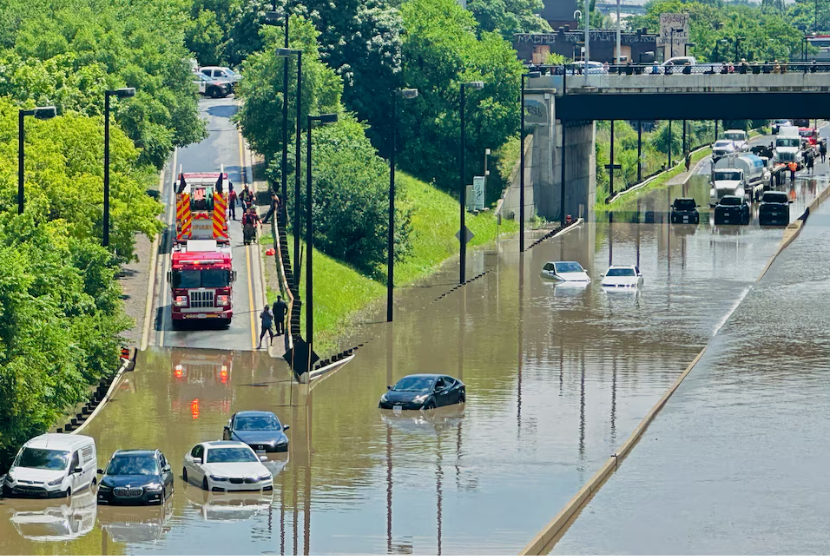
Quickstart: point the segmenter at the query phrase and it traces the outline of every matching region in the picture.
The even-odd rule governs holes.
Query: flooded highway
[[[749,290],[782,237],[781,228],[696,226],[590,222],[518,255],[515,241],[501,241],[496,248],[471,254],[467,275],[480,277],[452,292],[458,266],[449,264],[427,284],[400,289],[396,322],[391,326],[369,317],[343,345],[367,342],[353,362],[312,385],[295,385],[285,362],[256,352],[155,347],[141,354],[135,371],[125,375],[112,402],[83,432],[96,438],[101,468],[116,448],[161,448],[177,472],[173,500],[162,508],[88,508],[75,501],[0,500],[0,553],[34,553],[50,542],[49,551],[64,553],[465,553],[514,553],[520,550],[605,461],[711,337]],[[290,451],[268,462],[276,477],[274,493],[246,496],[210,494],[181,481],[182,458],[196,443],[221,437],[222,427],[236,410],[269,409],[289,425]],[[396,415],[376,408],[387,385],[412,372],[443,372],[467,383],[467,404],[433,412]],[[583,288],[562,288],[540,278],[541,267],[549,260],[577,260],[587,269],[594,282]],[[598,282],[609,263],[639,265],[646,279],[640,293],[604,292]],[[23,510],[58,516],[45,533],[30,533],[14,517]],[[199,339],[208,344],[222,341],[223,331],[199,331]],[[795,192],[808,197],[827,183],[806,183]]]
[[[830,494],[825,471],[827,416],[830,394],[827,385],[827,351],[830,346],[830,322],[824,307],[830,288],[830,208],[827,204],[811,215],[801,235],[778,258],[761,282],[749,293],[627,459],[593,499],[553,550],[559,554],[680,553],[747,554],[786,553],[827,553],[826,518]]]

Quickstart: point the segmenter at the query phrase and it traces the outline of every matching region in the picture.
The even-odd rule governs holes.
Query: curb
[[[144,350],[148,347],[152,318],[151,318],[155,297],[155,287],[158,259],[158,251],[160,239],[164,232],[160,232],[154,239],[151,245],[151,257],[149,270],[150,276],[147,291],[147,298],[145,306],[145,312],[140,349]],[[164,189],[164,168],[159,173],[159,197],[163,199]]]

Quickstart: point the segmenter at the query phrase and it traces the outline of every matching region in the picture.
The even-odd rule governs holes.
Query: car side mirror
[[[164,472],[169,472],[171,471],[171,467],[168,463],[163,469]]]
[[[602,278],[606,277],[605,276],[605,274],[600,274],[599,276]]]
[[[172,271],[168,271],[166,277],[168,283],[172,282]]]
[[[75,467],[73,471],[73,474],[81,474],[83,473],[83,469],[80,467]]]
[[[99,468],[98,470],[97,468],[97,474],[102,475],[104,474],[104,470]]]
[[[235,271],[232,271],[231,280],[233,282],[237,281],[237,271],[233,270]]]
[[[387,390],[392,390],[393,386],[391,385],[387,385]]]
[[[222,428],[226,431],[229,431],[229,425],[226,425]]]
[[[284,431],[288,430],[289,428],[290,430],[290,425],[284,425],[283,428]]]

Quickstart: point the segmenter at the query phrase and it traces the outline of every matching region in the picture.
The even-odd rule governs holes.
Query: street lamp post
[[[118,98],[130,98],[135,96],[136,88],[122,88],[118,89],[105,91],[104,136],[104,196],[102,242],[103,247],[109,247],[110,225],[110,150],[109,146],[110,142],[110,97],[115,96]]]
[[[281,170],[281,216],[284,224],[286,221],[287,188],[288,140],[288,98],[289,58],[285,55],[283,67],[284,72],[283,87],[282,128],[283,133],[282,138],[283,147],[282,151]],[[289,22],[290,15],[289,11],[281,12],[276,11],[275,1],[272,5],[273,9],[265,15],[268,22],[275,22],[282,18],[284,29],[284,48],[289,50]],[[299,172],[299,167],[295,171]]]
[[[296,118],[295,157],[295,184],[294,199],[295,215],[293,229],[294,227],[293,270],[294,284],[295,290],[299,291],[300,245],[300,186],[301,182],[300,171],[301,154],[300,150],[301,136],[302,63],[302,50],[286,48],[275,49],[278,57],[288,57],[293,55],[297,56],[298,65],[297,70]]]
[[[387,322],[391,322],[393,318],[394,263],[395,207],[395,164],[397,123],[396,100],[399,97],[406,99],[415,99],[418,95],[418,89],[396,89],[392,95],[392,105],[391,124],[392,128],[391,139],[390,169],[388,239],[387,282]]]
[[[688,48],[696,46],[696,43],[685,43],[684,46],[684,56],[688,56]]]
[[[19,109],[18,162],[18,214],[23,214],[24,210],[24,183],[25,177],[24,173],[25,151],[24,147],[25,139],[25,129],[24,120],[26,116],[33,116],[37,119],[45,120],[53,118],[56,114],[56,110],[53,105],[48,107],[37,107],[33,109]]]
[[[466,259],[466,227],[465,223],[466,213],[466,190],[465,167],[466,134],[465,123],[465,91],[467,87],[475,89],[482,89],[485,84],[481,81],[473,81],[460,84],[460,116],[461,138],[460,167],[460,231],[459,235],[460,239],[460,284],[465,283]]]
[[[338,114],[325,114],[316,116],[308,115],[307,120],[307,149],[306,172],[306,251],[306,262],[307,266],[306,273],[306,341],[308,345],[308,353],[312,355],[313,337],[313,232],[312,207],[312,130],[315,122],[323,125],[336,123],[338,119]],[[311,365],[312,357],[308,356],[309,366]],[[299,205],[299,196],[297,196],[297,205]]]
[[[739,57],[739,53],[740,43],[746,39],[742,37],[736,37],[735,40],[735,63],[739,62],[740,58]]]
[[[521,75],[521,88],[520,109],[521,113],[520,120],[520,215],[520,253],[525,252],[525,232],[524,228],[525,222],[525,79],[530,78],[537,78],[541,76],[540,71],[533,71]]]

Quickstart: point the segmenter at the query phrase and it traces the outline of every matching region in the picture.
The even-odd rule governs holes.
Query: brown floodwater
[[[276,476],[274,493],[239,495],[209,494],[181,482],[179,470],[173,499],[162,508],[97,508],[80,494],[69,501],[0,500],[0,552],[7,553],[372,553],[514,553],[521,549],[619,446],[662,393],[721,326],[750,288],[782,237],[781,229],[617,223],[589,222],[563,235],[546,241],[520,256],[513,240],[470,255],[468,276],[482,276],[454,291],[458,265],[449,264],[426,284],[400,289],[394,325],[368,317],[343,344],[366,343],[351,364],[311,385],[295,385],[285,362],[257,352],[157,347],[140,354],[135,372],[126,374],[114,398],[84,432],[97,440],[100,467],[117,448],[160,448],[177,470],[194,443],[218,438],[233,411],[268,408],[289,425],[290,452],[268,461]],[[466,406],[398,415],[378,410],[377,403],[386,386],[408,373],[433,371],[454,375],[468,384]],[[559,287],[540,278],[541,266],[549,260],[577,260],[587,269],[594,282],[584,288]],[[604,292],[598,282],[609,264],[639,264],[646,280],[639,293]]]

